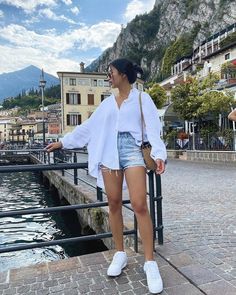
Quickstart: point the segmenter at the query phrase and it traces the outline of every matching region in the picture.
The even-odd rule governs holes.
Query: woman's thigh
[[[134,204],[138,205],[145,204],[146,202],[147,189],[146,188],[146,170],[145,168],[141,166],[136,166],[138,167],[132,167],[125,169],[125,176],[129,192],[131,203]]]
[[[105,167],[102,167],[102,172],[105,188],[106,193],[108,198],[108,200],[113,200],[115,201],[122,200],[122,194],[123,176],[124,178],[123,170],[112,170]]]

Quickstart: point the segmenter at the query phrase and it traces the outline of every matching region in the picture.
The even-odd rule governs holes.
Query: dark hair
[[[130,84],[132,84],[136,81],[137,77],[137,73],[143,74],[143,71],[140,66],[137,65],[132,63],[133,62],[129,60],[124,58],[118,58],[120,59],[116,59],[109,64],[113,66],[121,73],[126,74],[127,77]]]

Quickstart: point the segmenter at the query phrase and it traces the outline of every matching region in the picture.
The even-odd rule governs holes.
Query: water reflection
[[[47,241],[64,237],[78,236],[80,232],[80,227],[78,223],[76,214],[71,211],[63,213],[27,215],[23,216],[17,216],[13,218],[0,218],[0,247],[9,246],[18,243],[26,243],[43,241]],[[19,172],[15,173],[0,174],[0,205],[1,211],[56,206],[58,205],[58,200],[56,196],[40,182],[38,174],[29,172]],[[61,259],[72,256],[104,250],[105,246],[100,242],[94,244],[90,242],[90,244],[86,243],[73,244],[65,246],[53,246],[45,248],[39,248],[0,254],[0,272],[12,268],[49,261]]]

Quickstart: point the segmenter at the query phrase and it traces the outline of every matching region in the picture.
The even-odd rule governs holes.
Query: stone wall
[[[236,163],[236,152],[232,151],[186,151],[187,156],[187,160],[196,161],[219,162],[232,162]]]
[[[236,152],[234,151],[212,151],[188,150],[184,151],[180,150],[167,150],[168,158],[174,158],[187,160],[194,161],[215,162],[227,162],[231,163],[236,162]]]

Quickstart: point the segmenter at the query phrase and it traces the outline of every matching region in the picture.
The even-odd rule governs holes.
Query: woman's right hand
[[[60,149],[62,148],[62,144],[59,140],[58,142],[54,142],[49,144],[50,145],[47,145],[45,149],[46,149],[47,152],[52,152],[53,150]]]

